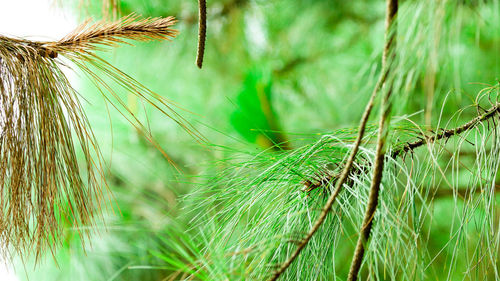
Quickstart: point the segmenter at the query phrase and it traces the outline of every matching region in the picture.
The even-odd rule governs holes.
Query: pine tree
[[[126,89],[142,93],[165,111],[149,111],[140,116],[98,75],[89,75],[135,125],[139,141],[132,161],[111,165],[106,175],[125,215],[111,216],[112,226],[108,234],[89,237],[99,244],[94,254],[92,248],[67,246],[55,253],[57,261],[73,258],[52,280],[65,280],[68,272],[79,271],[81,280],[369,280],[500,280],[498,255],[500,246],[498,201],[500,153],[499,147],[500,85],[497,78],[500,67],[499,59],[500,1],[419,1],[375,0],[350,2],[321,0],[275,1],[216,0],[210,1],[90,1],[108,17],[135,12],[149,16],[179,15],[181,35],[167,49],[157,46],[134,48],[134,56],[155,57],[138,66],[127,49],[117,61],[130,70],[143,67],[145,81],[168,77],[155,85],[204,118],[189,116],[184,119],[169,110],[167,102],[84,48],[68,52],[78,56],[72,61],[85,72],[88,64],[107,73]],[[50,47],[57,43],[36,43],[19,40],[37,52],[43,61],[51,62],[65,51]],[[212,145],[196,146],[191,136],[179,135],[163,122],[167,113],[203,143],[207,138]],[[133,23],[153,23],[133,17],[108,25],[100,24],[82,30],[119,29]],[[174,167],[159,164],[166,155],[185,176],[180,176]],[[147,175],[133,171],[145,160]],[[202,135],[187,123],[201,124]]]

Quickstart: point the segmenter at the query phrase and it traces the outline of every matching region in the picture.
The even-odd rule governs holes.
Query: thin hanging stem
[[[381,87],[386,81],[388,74],[387,59],[392,43],[392,37],[387,37],[385,44],[382,59],[382,72],[367,104],[364,112],[361,118],[357,137],[343,170],[338,179],[335,186],[334,192],[330,195],[319,216],[312,227],[307,234],[300,242],[295,251],[273,274],[269,281],[276,281],[281,275],[292,263],[309,242],[318,229],[323,224],[335,201],[349,175],[354,162],[355,158],[364,135],[367,123],[374,104],[375,99]],[[390,24],[385,26],[387,27],[391,25]],[[389,32],[386,29],[386,34]]]
[[[378,200],[380,192],[380,186],[383,174],[384,162],[386,151],[386,141],[388,132],[391,108],[390,98],[392,93],[392,83],[389,83],[388,88],[381,102],[381,113],[376,150],[374,169],[369,198],[364,218],[357,243],[348,277],[348,281],[353,281],[357,280],[364,254],[366,245],[371,233],[374,215],[378,205]],[[396,25],[394,20],[396,16],[398,8],[398,0],[387,0],[386,26],[387,33],[386,34],[387,41],[391,43],[388,51],[390,56],[390,64],[394,61],[395,49],[395,31]]]
[[[201,70],[203,63],[205,49],[206,33],[206,27],[207,29],[206,22],[207,13],[206,10],[206,0],[199,0],[198,4],[199,8],[199,30],[198,43],[197,54],[196,63],[197,65]]]

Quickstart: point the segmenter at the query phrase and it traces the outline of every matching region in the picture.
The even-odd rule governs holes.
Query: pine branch
[[[2,219],[0,230],[0,242],[6,247],[10,247],[20,255],[26,256],[33,250],[37,259],[47,248],[51,250],[59,245],[62,223],[68,223],[77,227],[92,224],[92,219],[103,204],[103,188],[107,187],[102,173],[101,158],[95,138],[90,129],[88,121],[76,93],[55,60],[41,56],[38,49],[28,44],[23,40],[14,40],[0,36],[0,160],[0,182],[1,186],[0,215]],[[82,180],[76,154],[73,139],[77,140],[83,153],[87,178]]]
[[[113,47],[120,43],[125,43],[125,40],[144,41],[157,40],[161,40],[173,38],[177,35],[178,31],[170,28],[177,22],[174,17],[158,18],[151,18],[139,19],[139,16],[132,14],[110,23],[103,21],[91,24],[89,20],[81,25],[72,32],[57,42],[42,43],[42,47],[61,53],[69,53],[73,52],[84,53],[88,53],[97,50],[102,50],[102,46]]]
[[[497,103],[486,111],[486,112],[472,119],[466,123],[456,128],[445,130],[435,135],[429,136],[424,135],[416,140],[405,144],[395,148],[391,154],[391,158],[395,159],[404,155],[426,144],[433,143],[437,141],[445,139],[446,140],[472,129],[478,124],[493,118],[498,112],[500,115],[500,103]],[[341,174],[333,174],[328,171],[322,173],[317,175],[317,180],[307,180],[303,181],[304,186],[306,191],[311,191],[318,188],[324,187],[337,181]],[[366,170],[362,169],[352,172],[356,174],[360,174]]]
[[[51,42],[38,42],[22,39],[0,36],[0,156],[2,160],[0,164],[0,215],[2,222],[0,229],[0,244],[24,256],[34,253],[38,259],[48,248],[52,253],[61,244],[63,223],[73,225],[79,232],[82,226],[93,226],[93,219],[107,203],[104,197],[106,186],[99,147],[76,92],[70,84],[60,67],[63,63],[57,59],[59,54],[66,57],[91,78],[105,99],[169,159],[167,155],[154,140],[151,134],[127,106],[123,99],[104,81],[105,77],[142,99],[175,121],[187,131],[202,138],[182,117],[171,108],[172,102],[148,89],[95,54],[102,47],[113,47],[129,39],[142,41],[173,38],[178,32],[170,28],[176,22],[174,17],[139,19],[134,14],[111,23],[99,22],[92,25],[87,22],[59,41]],[[84,155],[84,165],[80,166],[76,157],[75,139]],[[87,173],[81,174],[82,167]],[[94,73],[96,68],[100,73]]]
[[[105,47],[115,47],[121,43],[131,44],[124,40],[142,41],[159,40],[168,40],[175,37],[179,31],[170,28],[178,21],[174,17],[141,19],[136,15],[132,14],[113,22],[100,21],[93,24],[88,20],[79,26],[73,31],[58,41],[42,42],[0,36],[4,41],[8,41],[18,45],[18,48],[25,47],[45,58],[55,58],[60,54],[72,57],[79,54],[81,59],[83,55],[89,55],[95,57],[94,51],[102,51],[106,49]]]
[[[392,43],[392,36],[386,40],[382,58],[382,70],[380,76],[368,102],[361,118],[357,137],[344,167],[336,183],[334,191],[330,196],[323,207],[319,216],[312,227],[307,234],[298,244],[297,248],[292,254],[273,274],[269,281],[275,281],[280,277],[299,255],[306,246],[317,231],[324,222],[344,184],[351,172],[351,169],[354,163],[357,152],[362,141],[370,114],[373,108],[375,99],[382,86],[386,81],[389,73],[389,68],[387,64],[387,60]],[[391,25],[390,24],[386,25],[387,28]],[[386,33],[389,33],[388,29],[386,29]]]
[[[392,152],[391,156],[393,159],[403,154],[413,150],[423,145],[428,143],[432,143],[438,140],[445,139],[458,135],[475,127],[479,123],[489,119],[495,116],[495,113],[500,113],[500,103],[495,103],[497,104],[489,109],[482,115],[478,116],[461,126],[456,128],[452,129],[445,130],[435,135],[427,137],[428,136],[422,136],[425,137],[416,141],[407,143],[402,147]]]
[[[390,122],[391,104],[390,99],[393,89],[392,82],[388,87],[387,91],[382,100],[381,107],[381,116],[379,126],[378,137],[376,149],[374,169],[369,198],[367,205],[365,214],[357,244],[351,265],[350,271],[348,277],[348,281],[353,281],[357,280],[360,267],[364,256],[366,244],[370,236],[374,215],[378,205],[378,200],[380,192],[380,185],[382,180],[386,150],[386,143]],[[387,15],[386,20],[386,30],[396,30],[396,25],[395,19],[398,9],[398,0],[386,0]],[[385,35],[389,37],[388,41],[393,43],[390,47],[391,62],[394,61],[395,51],[395,36],[396,32],[392,32]]]

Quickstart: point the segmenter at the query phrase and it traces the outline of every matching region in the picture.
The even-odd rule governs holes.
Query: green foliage
[[[244,137],[249,142],[255,143],[264,148],[274,147],[279,148],[283,147],[288,148],[284,135],[280,132],[280,129],[275,112],[272,105],[272,85],[269,77],[264,77],[270,75],[265,75],[256,71],[250,71],[243,80],[243,88],[237,96],[236,104],[237,110],[231,114],[230,122],[238,133]]]
[[[72,252],[71,257],[84,262],[75,265],[65,261],[70,248],[56,255],[60,268],[85,272],[96,267],[95,276],[75,276],[75,280],[186,280],[263,280],[295,250],[297,241],[310,229],[331,191],[334,181],[325,184],[325,178],[336,178],[356,135],[356,126],[379,73],[384,29],[384,1],[240,1],[209,1],[207,46],[203,71],[195,67],[197,28],[196,1],[150,1],[122,0],[122,13],[134,12],[147,16],[178,16],[180,34],[172,44],[155,43],[121,48],[109,58],[119,68],[161,95],[167,96],[193,114],[183,114],[213,145],[203,146],[155,110],[145,107],[128,92],[116,90],[182,171],[181,176],[146,139],[122,120],[120,114],[99,103],[99,93],[86,95],[89,121],[108,161],[108,175],[122,213],[110,217],[106,236],[93,235],[94,248],[87,249],[87,257]],[[498,115],[457,136],[426,145],[393,159],[388,157],[372,237],[362,266],[361,280],[500,280],[499,265],[500,238],[498,220],[500,198],[498,194],[500,160]],[[498,1],[402,1],[399,14],[396,71],[388,78],[395,86],[389,144],[391,149],[463,124],[484,112],[499,100],[498,80],[500,71],[500,13]],[[377,113],[373,115],[351,176],[327,220],[280,280],[345,280],[368,198],[374,152]],[[49,262],[35,271],[41,275],[54,266]],[[100,11],[100,1],[92,1],[90,11]],[[63,273],[55,280],[66,280]],[[141,231],[125,231],[130,227]]]

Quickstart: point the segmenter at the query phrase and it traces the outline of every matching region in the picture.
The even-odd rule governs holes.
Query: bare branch
[[[459,127],[453,129],[445,130],[435,135],[429,137],[425,136],[423,138],[413,142],[408,143],[399,149],[395,150],[390,157],[395,158],[400,155],[419,147],[425,144],[434,142],[441,139],[447,139],[453,136],[461,134],[463,132],[473,128],[479,123],[491,118],[495,116],[495,113],[500,113],[500,103],[496,103],[496,105],[487,110],[484,114],[476,117],[465,124]]]
[[[390,97],[393,90],[391,82],[387,87],[387,91],[382,100],[381,107],[381,113],[376,150],[373,176],[371,185],[369,198],[363,222],[361,228],[360,233],[348,277],[349,281],[356,281],[364,254],[366,244],[370,236],[375,212],[377,208],[381,182],[383,173],[384,164],[386,149],[386,142],[390,119],[391,106]],[[398,9],[398,0],[386,0],[386,29],[389,33],[386,33],[386,40],[391,43],[388,52],[391,56],[391,62],[393,61],[395,53],[395,29],[395,19]]]
[[[277,269],[269,280],[272,281],[277,280],[281,275],[292,263],[299,255],[319,228],[323,224],[335,201],[350,173],[357,153],[365,132],[366,126],[371,112],[374,105],[374,101],[380,89],[387,79],[388,73],[387,59],[392,43],[392,37],[389,37],[385,44],[382,59],[382,72],[367,104],[364,112],[361,118],[357,137],[343,170],[336,183],[334,191],[330,196],[324,206],[319,216],[316,220],[314,224],[305,237],[301,240],[293,254]]]
[[[391,154],[391,158],[394,159],[414,150],[426,144],[435,142],[443,139],[447,139],[459,135],[464,132],[473,129],[478,124],[488,120],[496,116],[496,113],[500,114],[500,103],[498,103],[490,108],[483,114],[474,118],[463,125],[452,129],[445,130],[435,135],[429,136],[423,136],[423,138],[419,138],[415,141],[407,143],[397,148],[395,148]],[[303,181],[304,186],[304,190],[309,191],[326,186],[337,181],[340,176],[339,174],[334,174],[327,172],[318,175],[318,180],[307,180]],[[364,172],[364,170],[357,170],[357,174]]]

